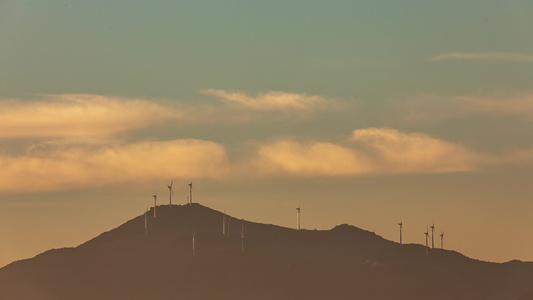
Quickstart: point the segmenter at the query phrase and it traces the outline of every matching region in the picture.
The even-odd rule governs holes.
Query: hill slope
[[[222,235],[222,213],[197,204],[190,206],[161,206],[157,208],[157,218],[153,218],[153,212],[148,213],[148,236],[144,231],[144,214],[77,247],[47,251],[31,259],[16,262],[0,269],[0,299],[333,299],[516,299],[527,296],[533,282],[533,264],[513,261],[505,264],[488,263],[470,259],[456,252],[437,249],[431,250],[429,258],[425,256],[425,247],[418,245],[401,245],[384,239],[372,233],[347,225],[341,225],[327,231],[294,230],[282,227],[232,219],[229,239]],[[245,227],[245,253],[241,252],[241,225]],[[195,231],[196,257],[192,252],[192,235]]]

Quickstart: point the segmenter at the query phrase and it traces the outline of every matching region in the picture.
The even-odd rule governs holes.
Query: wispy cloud
[[[520,94],[478,95],[455,95],[447,96],[431,94],[419,95],[409,98],[393,99],[389,100],[388,110],[376,112],[382,116],[386,115],[388,120],[399,120],[403,122],[412,123],[437,122],[448,119],[461,118],[468,116],[480,115],[489,116],[506,116],[521,117],[527,120],[533,119],[533,94],[529,93],[522,93]]]
[[[500,61],[523,62],[533,62],[533,54],[529,53],[517,53],[495,52],[474,52],[470,53],[460,52],[453,52],[449,53],[436,55],[431,58],[431,61],[456,60],[471,60],[494,61]]]
[[[47,95],[31,100],[19,99],[0,100],[0,139],[36,139],[52,141],[69,140],[79,143],[92,143],[107,142],[122,134],[152,127],[209,124],[239,124],[264,120],[266,112],[292,111],[305,113],[327,105],[332,108],[337,102],[322,97],[280,92],[269,92],[252,97],[240,92],[228,92],[220,90],[207,90],[203,93],[221,98],[225,104],[185,104],[179,101],[165,102],[146,99],[136,99],[90,94],[77,94]],[[274,116],[269,115],[269,121]]]
[[[37,152],[30,154],[15,156],[0,155],[0,192],[22,192],[64,190],[76,188],[112,185],[127,182],[149,183],[155,180],[168,180],[168,178],[182,178],[188,180],[196,178],[222,178],[228,170],[226,150],[223,146],[210,141],[194,140],[174,140],[162,142],[143,142],[93,147],[86,146],[66,147],[59,147],[53,151]]]
[[[463,172],[476,170],[483,156],[458,145],[431,137],[421,133],[403,133],[394,129],[386,128],[368,128],[354,130],[349,140],[353,142],[345,145],[321,142],[309,142],[305,143],[288,140],[280,140],[260,147],[256,163],[264,172],[271,173],[279,172],[288,174],[333,176],[340,175],[375,174],[402,173],[432,173]]]
[[[33,138],[37,137],[56,138],[105,138],[117,133],[144,128],[173,119],[183,117],[183,112],[177,109],[141,99],[130,99],[93,95],[78,94],[76,95],[50,95],[35,101],[11,100],[0,101],[0,138]]]
[[[522,116],[530,118],[533,118],[533,94],[522,94],[518,95],[509,95],[497,97],[459,96],[455,100],[463,105],[465,111],[479,113],[485,113],[501,115]]]
[[[201,93],[219,98],[226,103],[234,106],[253,110],[270,111],[281,111],[285,110],[300,111],[311,111],[319,107],[323,107],[328,103],[332,104],[332,101],[320,96],[315,96],[311,95],[273,91],[265,93],[258,93],[255,97],[249,96],[243,92],[239,91],[230,91],[210,89],[201,91]]]

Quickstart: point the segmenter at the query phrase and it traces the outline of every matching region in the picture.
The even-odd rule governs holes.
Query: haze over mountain
[[[50,250],[31,259],[14,262],[0,270],[0,298],[5,299],[289,299],[520,299],[532,299],[533,263],[514,261],[502,264],[478,261],[449,250],[431,249],[427,258],[425,246],[412,244],[403,245],[386,240],[375,234],[346,224],[337,226],[330,230],[299,230],[241,220],[233,217],[227,228],[229,237],[224,237],[222,231],[223,213],[198,204],[188,205],[158,206],[156,219],[152,210],[147,213],[149,235],[145,235],[145,216],[140,215],[120,226],[76,247]],[[245,252],[241,251],[241,230],[243,223],[245,232]],[[192,237],[195,232],[195,257],[192,250]]]

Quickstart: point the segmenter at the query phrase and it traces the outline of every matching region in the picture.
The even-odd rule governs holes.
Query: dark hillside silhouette
[[[263,299],[502,299],[528,299],[533,285],[533,264],[515,261],[502,264],[473,260],[453,251],[433,249],[426,258],[424,246],[412,244],[402,245],[384,239],[370,232],[344,224],[327,231],[315,230],[298,230],[244,221],[245,233],[245,252],[241,253],[241,220],[231,218],[230,239],[222,235],[222,213],[197,204],[179,206],[157,206],[157,218],[153,219],[153,213],[148,213],[148,236],[144,231],[144,215],[139,216],[118,227],[74,248],[50,250],[30,259],[19,261],[0,269],[0,299]],[[196,257],[192,252],[192,233],[196,231]]]

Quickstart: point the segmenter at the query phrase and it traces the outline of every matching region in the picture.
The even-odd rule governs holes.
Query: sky
[[[439,234],[444,231],[444,247],[480,260],[503,262],[515,259],[533,262],[533,31],[533,2],[520,0],[420,1],[275,1],[157,1],[123,0],[68,1],[7,0],[0,2],[0,266],[36,255],[51,248],[74,247],[143,213],[157,192],[159,204],[169,204],[167,184],[174,180],[175,204],[187,203],[188,183],[193,182],[194,201],[240,218],[295,228],[297,206],[301,206],[303,229],[330,229],[342,223],[351,224],[398,242],[400,220],[403,224],[403,242],[424,244],[427,225],[436,224],[435,245],[440,246]]]

